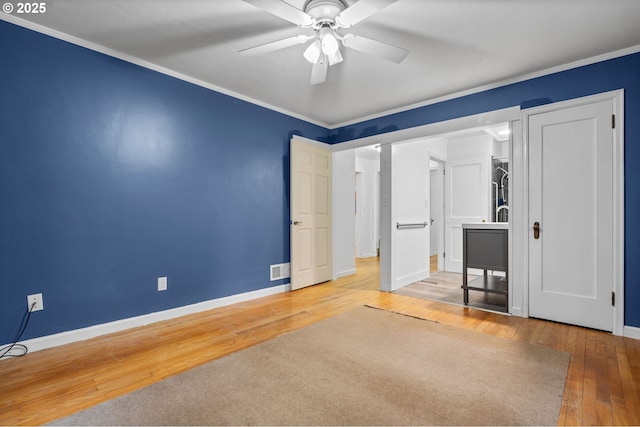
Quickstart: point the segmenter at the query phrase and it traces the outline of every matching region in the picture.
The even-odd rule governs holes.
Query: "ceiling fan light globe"
[[[332,56],[336,54],[339,50],[339,44],[335,36],[330,33],[326,33],[322,38],[321,44],[322,48],[322,52],[328,56]]]
[[[340,51],[338,50],[334,55],[328,56],[328,65],[331,66],[332,66],[339,63],[343,61],[343,58]]]
[[[316,40],[309,45],[303,54],[306,60],[313,64],[315,64],[319,61],[321,53],[322,53],[320,41]]]

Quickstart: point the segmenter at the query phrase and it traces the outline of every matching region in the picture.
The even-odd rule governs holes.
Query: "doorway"
[[[380,183],[379,174],[379,153],[375,147],[364,147],[355,150],[355,240],[355,258],[362,258],[377,257],[379,248],[379,230],[380,220],[379,187]]]
[[[510,158],[510,122],[502,122],[491,126],[475,127],[444,134],[424,141],[425,145],[433,144],[434,139],[440,143],[439,152],[436,156],[430,152],[428,157],[429,177],[429,247],[430,265],[428,274],[410,283],[404,284],[393,291],[405,295],[463,305],[462,279],[462,225],[468,223],[507,222],[508,199],[508,166]],[[503,312],[508,305],[507,296],[474,291],[470,293],[469,306]],[[396,165],[404,172],[411,166],[400,163]],[[397,241],[406,241],[405,232],[402,236],[398,233]],[[394,187],[402,192],[403,186],[394,181]],[[471,270],[470,274],[484,274],[481,270]],[[405,204],[398,203],[401,210]]]
[[[497,124],[507,123],[509,127],[518,126],[521,113],[519,106],[401,130],[360,138],[333,146],[335,158],[340,160],[336,169],[339,183],[335,187],[337,199],[343,202],[334,204],[336,211],[336,239],[351,239],[351,243],[334,246],[334,260],[349,260],[350,265],[337,269],[338,277],[355,272],[355,244],[353,240],[354,197],[355,179],[354,166],[356,162],[355,151],[361,148],[377,150],[379,154],[380,191],[379,195],[380,215],[380,290],[390,292],[403,286],[402,280],[411,278],[411,271],[403,274],[408,256],[417,255],[414,267],[426,269],[426,274],[421,277],[429,277],[429,263],[430,241],[426,234],[422,242],[425,255],[395,247],[400,243],[396,237],[405,241],[414,233],[420,233],[420,228],[397,229],[397,223],[421,224],[430,221],[429,202],[429,154],[435,153],[446,161],[446,142],[439,136],[446,135],[458,135],[472,129],[477,129],[480,123],[484,129]],[[426,186],[424,194],[408,200],[418,211],[424,208],[424,215],[414,215],[399,219],[393,195],[398,189],[392,182],[392,172],[400,167],[394,163],[392,153],[396,146],[401,146],[408,142],[416,142],[425,140],[438,141],[435,149],[425,149],[424,154],[420,154],[426,176],[423,180]],[[522,212],[522,178],[516,174],[522,173],[523,154],[515,152],[509,156],[516,160],[512,168],[515,174],[512,183],[514,196],[508,200],[513,207],[512,212]],[[526,301],[520,287],[509,294],[509,305],[514,314],[526,315]],[[520,280],[524,270],[523,263],[519,261],[522,251],[513,258],[510,252],[510,262],[514,262],[514,268],[509,268],[510,274],[517,274]],[[523,238],[520,233],[512,233],[520,240],[508,247],[520,249]],[[520,217],[514,217],[513,222],[519,230],[524,226]],[[517,139],[521,132],[515,131],[513,136],[516,140],[514,144],[519,150],[522,144]],[[443,257],[449,257],[449,248],[443,252]],[[407,185],[415,187],[415,179]],[[505,142],[510,149],[512,141]]]

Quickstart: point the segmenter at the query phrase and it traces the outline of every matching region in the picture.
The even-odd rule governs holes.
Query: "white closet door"
[[[535,317],[610,331],[613,326],[613,309],[611,298],[613,287],[613,167],[614,151],[612,121],[613,105],[611,100],[559,109],[528,116],[529,158],[530,187],[529,192],[529,263],[529,314]]]

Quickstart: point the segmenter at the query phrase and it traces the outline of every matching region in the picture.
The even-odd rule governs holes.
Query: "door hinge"
[[[443,258],[446,258],[446,252],[443,252]]]
[[[615,292],[611,292],[611,305],[614,306],[615,306]]]
[[[443,175],[446,175],[446,170],[445,169],[441,170],[443,171]]]
[[[615,114],[613,114],[612,117],[612,128],[615,129]]]

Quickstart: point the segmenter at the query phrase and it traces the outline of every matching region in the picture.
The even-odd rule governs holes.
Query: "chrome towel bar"
[[[427,226],[427,222],[419,223],[408,223],[402,224],[398,222],[396,226],[397,229],[417,228],[424,228]]]

